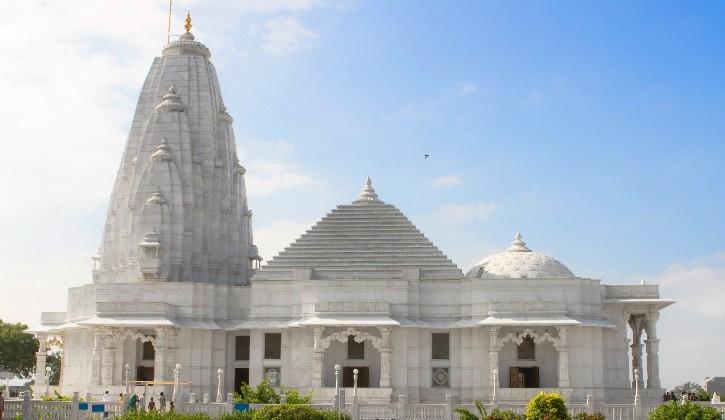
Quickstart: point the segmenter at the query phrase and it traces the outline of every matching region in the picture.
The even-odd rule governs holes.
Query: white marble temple
[[[43,313],[36,384],[43,387],[46,350],[50,346],[63,348],[61,386],[64,392],[123,392],[127,380],[174,381],[174,366],[181,364],[179,381],[189,383],[184,392],[216,395],[217,369],[224,369],[224,395],[244,380],[256,384],[265,378],[273,383],[314,391],[315,399],[331,399],[335,364],[343,365],[343,383],[347,386],[351,368],[361,368],[361,400],[387,402],[404,393],[409,401],[443,401],[446,393],[463,402],[495,396],[502,401],[523,401],[542,389],[558,389],[571,400],[583,402],[590,393],[600,402],[631,402],[633,370],[645,368],[641,386],[651,398],[660,398],[657,322],[660,310],[673,302],[660,298],[657,285],[604,285],[600,280],[578,277],[556,259],[530,250],[519,233],[508,250],[485,259],[465,274],[421,233],[397,208],[379,199],[369,178],[353,203],[339,206],[260,269],[257,249],[252,240],[252,224],[245,191],[244,170],[237,158],[231,118],[224,106],[209,50],[188,32],[164,48],[161,57],[155,59],[143,87],[110,202],[103,242],[94,263],[93,283],[70,289],[66,313]]]

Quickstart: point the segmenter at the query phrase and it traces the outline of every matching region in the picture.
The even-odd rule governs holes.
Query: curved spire
[[[519,232],[517,232],[513,241],[507,251],[510,252],[531,252],[531,250],[530,249],[526,247],[526,243],[523,241],[522,236]]]
[[[358,199],[352,203],[376,202],[381,202],[372,185],[371,177],[367,176],[363,189],[358,196]]]

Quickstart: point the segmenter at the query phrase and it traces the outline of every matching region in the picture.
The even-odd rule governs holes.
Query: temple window
[[[266,333],[265,336],[265,350],[264,348],[265,359],[281,359],[281,333]]]
[[[432,359],[449,359],[449,333],[432,333]]]
[[[148,341],[142,343],[142,360],[154,360],[155,358],[155,350],[152,342]]]
[[[348,338],[348,359],[365,359],[364,352],[364,341],[359,343],[354,340],[354,336],[350,335]]]
[[[535,343],[533,338],[529,336],[525,336],[521,344],[519,344],[517,348],[518,352],[518,360],[536,360],[535,351]]]
[[[235,361],[245,361],[249,360],[250,340],[250,336],[235,336]]]

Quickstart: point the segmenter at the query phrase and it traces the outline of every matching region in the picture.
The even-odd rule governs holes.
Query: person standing
[[[159,409],[161,412],[165,412],[166,410],[166,399],[163,392],[160,392],[159,398],[158,399],[159,405]]]
[[[102,400],[104,404],[104,411],[103,418],[108,418],[109,414],[109,404],[112,400],[111,395],[110,395],[108,390],[106,390],[102,398]]]
[[[4,407],[4,399],[3,394],[4,393],[0,392],[0,419],[4,418],[3,417]]]
[[[153,397],[151,397],[149,402],[148,405],[148,412],[154,412],[155,410],[155,403]]]

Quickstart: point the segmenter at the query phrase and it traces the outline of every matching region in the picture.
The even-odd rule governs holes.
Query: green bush
[[[493,410],[489,416],[484,419],[487,420],[525,420],[525,416],[517,414],[510,410],[501,410],[497,408]]]
[[[148,412],[144,411],[139,413],[131,411],[121,416],[115,418],[121,420],[211,420],[208,415],[201,413],[189,413],[167,412],[163,413],[158,411]]]
[[[541,392],[529,401],[526,409],[525,418],[528,420],[570,420],[564,400],[559,393],[547,393]]]
[[[606,420],[605,416],[603,414],[599,413],[589,414],[585,413],[581,413],[573,417],[573,420]]]
[[[312,407],[304,405],[299,405],[285,404],[283,405],[272,405],[266,406],[258,410],[253,411],[252,420],[339,420],[350,420],[349,416],[345,414],[339,414],[333,411],[323,410],[316,409]]]
[[[722,420],[722,414],[713,408],[706,406],[701,406],[687,402],[684,404],[680,404],[674,401],[672,401],[667,404],[660,406],[649,415],[648,420]]]
[[[515,414],[513,411],[509,410],[503,411],[497,408],[493,410],[491,414],[488,414],[487,411],[481,402],[476,400],[474,404],[479,415],[477,415],[464,408],[458,408],[454,411],[459,415],[459,420],[524,420],[524,416]]]
[[[487,413],[486,409],[480,401],[476,400],[475,399],[474,404],[480,416],[480,417],[476,415],[469,410],[464,408],[456,408],[455,411],[459,416],[459,420],[475,420],[486,419]]]
[[[219,420],[253,420],[253,411],[245,411],[247,412],[242,412],[226,413],[222,414],[218,419]]]
[[[309,404],[311,400],[311,394],[302,396],[297,389],[291,388],[281,387],[279,394],[274,388],[270,387],[266,380],[263,381],[254,388],[243,382],[240,388],[239,393],[235,394],[234,401],[237,402],[255,404],[279,404],[281,393],[287,396],[287,404]]]

